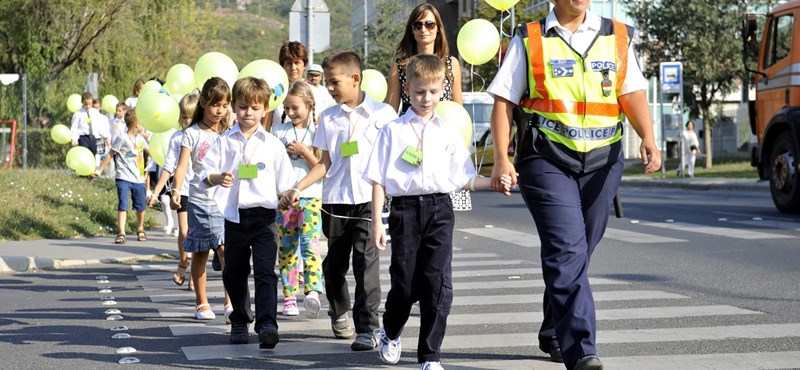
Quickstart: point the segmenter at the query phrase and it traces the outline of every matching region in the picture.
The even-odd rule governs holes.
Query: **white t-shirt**
[[[127,133],[117,137],[112,145],[112,149],[115,153],[114,157],[115,165],[116,179],[128,181],[134,183],[144,183],[144,160],[143,151],[148,148],[148,144],[145,138],[138,134],[133,139]]]
[[[296,128],[291,122],[278,124],[272,126],[272,134],[280,140],[283,145],[296,141],[301,142],[312,148],[316,129],[313,124],[306,129],[300,128]],[[302,157],[295,157],[289,155],[295,173],[298,179],[305,177],[311,169],[312,166]],[[322,198],[322,180],[320,180],[310,186],[301,192],[301,197],[308,198]]]
[[[501,66],[487,90],[491,95],[501,97],[518,105],[528,88],[528,63],[525,46],[518,34],[512,40],[506,53]],[[586,19],[574,34],[560,25],[552,10],[547,16],[545,30],[555,27],[557,33],[577,52],[584,54],[598,33],[601,26],[601,17],[589,11],[586,12]],[[648,85],[639,67],[633,47],[631,42],[628,52],[627,73],[622,89],[622,95],[636,91],[647,89]],[[629,35],[632,39],[635,35]]]
[[[203,159],[208,151],[220,134],[213,132],[206,132],[202,129],[200,124],[193,124],[184,131],[181,143],[181,148],[188,148],[191,153],[191,157],[190,166],[194,174],[203,173]],[[203,206],[209,206],[215,204],[208,189],[201,188],[198,176],[192,176],[189,187],[189,202],[196,205]],[[184,182],[188,181],[184,178]]]
[[[178,130],[172,135],[168,144],[168,149],[165,155],[164,165],[162,169],[174,174],[178,163],[183,135],[183,130]],[[192,166],[188,166],[184,180],[179,194],[188,196],[189,192],[189,186],[190,182],[194,176]]]
[[[129,96],[125,101],[125,104],[130,108],[128,109],[132,109],[136,107],[138,101],[138,97],[133,96]]]

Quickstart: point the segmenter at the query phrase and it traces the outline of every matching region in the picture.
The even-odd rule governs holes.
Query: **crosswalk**
[[[664,291],[643,289],[632,282],[617,278],[590,277],[597,306],[599,352],[607,369],[784,369],[800,367],[800,351],[782,345],[767,352],[741,350],[756,341],[774,342],[784,340],[800,343],[800,323],[775,321],[766,314],[749,308],[709,303],[700,297]],[[444,365],[449,369],[564,369],[563,365],[549,362],[536,347],[536,331],[542,319],[541,304],[544,285],[537,259],[510,259],[497,253],[464,251],[456,248],[453,257],[454,302],[443,347]],[[182,352],[190,363],[217,359],[254,358],[286,361],[287,368],[324,369],[337,368],[341,356],[354,354],[349,350],[350,342],[332,339],[329,320],[324,314],[318,319],[286,318],[279,315],[281,342],[273,351],[261,351],[253,336],[249,345],[228,345],[228,329],[222,318],[222,284],[218,274],[209,273],[208,295],[219,318],[208,323],[192,320],[193,293],[178,289],[168,278],[174,264],[151,263],[132,266],[141,286],[161,317],[173,322],[169,327],[171,335],[182,340]],[[688,243],[690,233],[745,240],[796,238],[800,224],[785,222],[776,229],[774,223],[766,228],[755,220],[718,226],[702,226],[679,222],[641,222],[625,230],[609,228],[605,238],[626,243]],[[415,308],[403,334],[403,360],[396,366],[383,366],[375,353],[364,353],[364,362],[340,367],[350,369],[372,368],[397,369],[417,369],[415,353],[419,323]],[[538,238],[535,234],[496,227],[457,229],[456,237],[483,238],[489,242],[537,248]],[[192,345],[192,336],[214,336],[216,344]],[[389,275],[383,272],[381,279],[384,298],[389,288]],[[665,236],[663,230],[681,230],[681,238]],[[388,271],[389,253],[381,256],[382,271]]]

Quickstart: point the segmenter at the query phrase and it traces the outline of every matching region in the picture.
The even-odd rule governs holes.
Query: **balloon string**
[[[500,31],[501,35],[507,37],[511,38],[513,36],[509,33],[506,33],[504,29],[503,24],[504,23],[511,18],[511,12],[508,10],[504,11],[502,11],[500,17]],[[513,32],[513,26],[511,23],[509,26],[510,31],[508,32]]]
[[[470,78],[471,90],[474,94],[475,91],[474,86],[475,75],[481,78],[481,87],[478,91],[483,91],[485,84],[485,79],[479,74],[474,71],[474,65],[470,64]],[[473,153],[473,159],[476,164],[477,162],[477,168],[476,170],[479,175],[485,156],[485,151],[487,142],[485,140],[484,142],[482,154],[480,160],[478,159],[477,154],[478,154],[476,149]],[[475,103],[471,104],[472,113],[472,117],[475,117]],[[472,123],[473,129],[473,134],[476,128],[474,118]],[[473,137],[473,143],[475,142]]]

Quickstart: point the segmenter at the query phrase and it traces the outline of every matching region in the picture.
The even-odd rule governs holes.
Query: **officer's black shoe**
[[[230,341],[231,344],[247,344],[249,341],[248,327],[247,324],[232,324],[231,328]]]
[[[273,349],[279,343],[279,338],[278,329],[270,325],[266,325],[258,331],[258,335],[261,349]]]
[[[603,365],[598,356],[594,355],[588,355],[579,359],[574,368],[576,370],[603,370]]]
[[[563,363],[563,360],[561,352],[557,342],[553,342],[547,345],[545,342],[540,342],[539,348],[544,352],[549,354],[551,362]]]
[[[215,252],[214,251],[212,262],[212,269],[215,271],[220,271],[222,270],[222,266],[220,261],[219,259],[219,255]]]

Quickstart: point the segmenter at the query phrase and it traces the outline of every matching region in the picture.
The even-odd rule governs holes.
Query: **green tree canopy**
[[[684,93],[685,102],[695,114],[699,113],[703,120],[705,148],[711,148],[710,138],[712,121],[710,115],[711,106],[720,95],[729,93],[735,89],[743,73],[741,32],[742,18],[747,6],[746,1],[722,1],[690,0],[652,1],[623,0],[629,7],[631,16],[637,20],[640,41],[637,45],[640,54],[647,58],[647,63],[643,66],[645,74],[649,76],[658,76],[659,63],[664,62],[678,61],[683,63]],[[712,152],[706,149],[706,167],[712,167]]]

